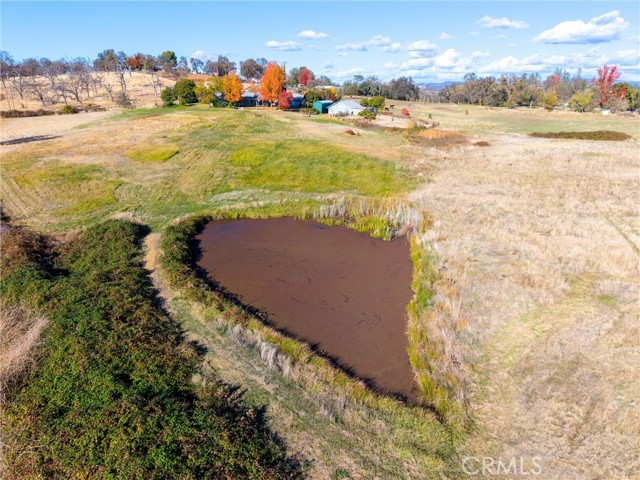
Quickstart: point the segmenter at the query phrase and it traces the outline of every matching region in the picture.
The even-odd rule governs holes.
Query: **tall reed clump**
[[[467,392],[469,372],[458,336],[464,326],[460,311],[460,303],[456,301],[455,288],[446,281],[434,268],[434,254],[430,247],[426,230],[411,237],[411,255],[414,266],[414,275],[412,285],[414,296],[408,307],[409,318],[407,331],[409,356],[423,400],[434,408],[453,429],[459,431],[467,424]]]

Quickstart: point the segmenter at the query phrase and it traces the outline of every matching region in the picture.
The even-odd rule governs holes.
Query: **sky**
[[[17,61],[32,57],[64,58],[85,57],[93,58],[107,48],[134,54],[138,52],[156,54],[172,49],[179,56],[213,59],[222,54],[233,61],[262,57],[286,64],[286,68],[306,66],[318,76],[325,75],[340,83],[357,75],[377,75],[382,81],[409,75],[417,82],[460,81],[465,74],[473,72],[480,76],[516,73],[539,73],[544,77],[559,67],[591,79],[602,64],[617,65],[622,74],[621,80],[640,81],[640,1],[513,1],[493,2],[480,1],[340,2],[299,1],[279,2],[173,2],[169,1],[55,2],[0,2],[0,49],[8,51]]]

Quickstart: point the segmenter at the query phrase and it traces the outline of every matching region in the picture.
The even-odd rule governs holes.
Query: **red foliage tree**
[[[409,109],[403,108],[401,111],[401,115],[406,116],[410,116],[410,114],[408,110]]]
[[[141,70],[143,67],[143,55],[139,53],[138,53],[134,55],[135,56],[125,58],[125,63],[129,69],[134,70]]]
[[[262,99],[268,101],[272,104],[275,102],[282,91],[286,80],[285,72],[279,65],[273,62],[270,62],[265,69],[260,81],[260,95]]]
[[[298,78],[299,84],[304,85],[306,86],[310,80],[314,79],[314,75],[312,71],[305,67],[302,67],[299,71]]]
[[[287,91],[283,91],[279,94],[278,99],[278,108],[282,110],[288,110],[293,99],[293,94]]]
[[[601,107],[605,106],[610,99],[616,95],[616,93],[613,84],[619,78],[621,74],[615,65],[611,67],[605,65],[598,69],[598,79],[594,78],[591,82],[597,89],[599,93],[599,106]],[[625,91],[619,98],[624,98]]]

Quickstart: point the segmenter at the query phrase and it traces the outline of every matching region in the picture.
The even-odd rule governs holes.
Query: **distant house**
[[[329,115],[334,116],[346,116],[357,115],[366,108],[356,102],[352,100],[341,100],[335,103],[334,103],[328,107],[328,111]]]
[[[304,98],[303,95],[297,94],[293,94],[293,97],[290,103],[289,109],[301,109]]]
[[[313,109],[314,109],[320,113],[327,113],[329,108],[333,103],[332,101],[328,100],[320,100],[313,102]]]

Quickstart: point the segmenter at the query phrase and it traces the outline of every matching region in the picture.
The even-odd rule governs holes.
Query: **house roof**
[[[362,110],[366,107],[364,107],[358,103],[352,100],[341,100],[331,105],[331,107],[330,108],[338,106],[344,106],[351,109],[357,109]]]

